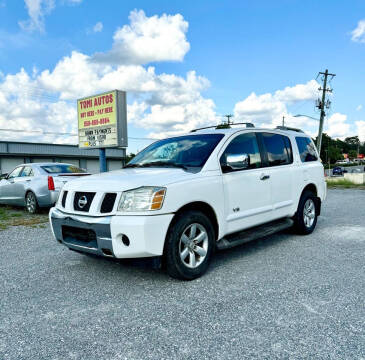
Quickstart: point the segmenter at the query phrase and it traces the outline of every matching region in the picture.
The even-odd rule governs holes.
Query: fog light
[[[130,245],[130,241],[128,237],[126,235],[122,235],[122,241],[125,246],[129,246]]]

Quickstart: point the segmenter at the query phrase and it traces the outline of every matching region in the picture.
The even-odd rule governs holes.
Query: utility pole
[[[285,116],[283,116],[282,119],[282,125],[284,128],[285,124]]]
[[[325,115],[325,107],[329,109],[330,103],[328,100],[326,101],[325,96],[326,98],[326,92],[332,92],[332,89],[328,88],[327,87],[327,79],[329,75],[332,78],[337,75],[328,72],[328,69],[326,69],[325,72],[319,72],[320,75],[324,75],[323,82],[323,87],[318,89],[318,90],[322,91],[322,97],[321,102],[319,99],[317,106],[320,111],[320,120],[318,136],[317,141],[317,149],[320,156],[321,149],[322,139],[323,126]]]
[[[227,118],[227,124],[230,125],[231,124],[230,119],[230,118],[234,116],[231,114],[225,114],[227,115],[223,115]]]

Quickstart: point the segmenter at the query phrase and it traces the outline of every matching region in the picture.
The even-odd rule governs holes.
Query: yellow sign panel
[[[118,121],[117,90],[77,100],[78,116],[79,142],[79,148],[98,148],[119,146],[118,137]]]

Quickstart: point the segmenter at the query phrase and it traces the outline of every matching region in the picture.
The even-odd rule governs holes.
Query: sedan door
[[[23,166],[18,166],[20,167],[17,167],[8,175],[6,179],[2,180],[0,183],[1,188],[0,193],[0,202],[4,204],[7,204],[18,205],[20,201],[19,196],[17,193],[17,189],[19,185],[18,182],[23,169]]]
[[[257,139],[255,132],[239,134],[228,145],[221,156],[220,161],[223,174],[223,179],[225,198],[226,228],[226,234],[231,233],[267,222],[271,215],[272,206],[271,201],[271,193],[270,178],[266,176],[265,170],[262,166],[262,155],[260,152]],[[229,159],[236,155],[241,155],[248,160],[247,167],[239,169],[232,168],[229,164]]]

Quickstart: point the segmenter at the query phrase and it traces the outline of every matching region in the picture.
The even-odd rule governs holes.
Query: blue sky
[[[104,90],[108,85],[104,73],[108,71],[115,80],[118,66],[123,65],[123,76],[109,85],[128,90],[128,102],[131,106],[129,137],[160,137],[221,120],[221,114],[234,113],[236,121],[247,120],[265,126],[277,124],[281,116],[285,115],[289,124],[302,127],[313,135],[316,131],[316,122],[303,118],[291,118],[293,114],[302,113],[318,117],[314,104],[317,73],[327,68],[338,75],[332,81],[333,90],[332,105],[324,128],[335,138],[359,134],[365,141],[365,104],[364,94],[365,74],[363,69],[365,50],[365,28],[360,25],[365,16],[365,1],[128,1],[48,0],[0,0],[0,115],[0,128],[33,129],[47,130],[57,128],[61,131],[76,132],[75,99],[89,90]],[[87,61],[98,62],[97,68],[90,68],[90,81],[87,75],[82,77],[83,89],[77,90],[81,80],[79,75],[71,74],[69,69],[55,69],[66,56],[70,61],[70,67],[86,73],[86,64],[72,57],[72,52],[88,57]],[[12,138],[34,139],[41,141],[72,142],[72,137],[38,137],[7,133]],[[148,25],[154,16],[157,36],[165,43],[157,45],[146,32],[151,31]],[[134,151],[147,143],[131,139],[129,151]],[[22,102],[16,92],[18,86],[29,103],[22,112]],[[136,51],[130,41],[143,36],[143,46]],[[122,40],[113,40],[113,36],[124,26],[131,26],[121,33]],[[125,77],[136,71],[142,74],[131,78],[135,84],[129,84]],[[96,53],[108,54],[103,62],[94,59]],[[8,113],[1,112],[1,93],[6,98],[3,105]],[[154,67],[153,80],[146,75],[149,67]],[[39,108],[39,114],[28,110],[36,104]],[[189,81],[187,73],[195,71],[195,78]],[[130,50],[127,59],[122,52],[126,47]],[[92,71],[98,72],[97,79],[91,79]],[[135,10],[136,15],[134,24],[130,13]],[[19,108],[18,112],[8,110],[12,106]],[[137,31],[131,40],[127,34]],[[65,75],[72,83],[61,80]],[[63,103],[67,110],[58,111]],[[152,55],[143,56],[144,49]],[[117,49],[112,55],[113,42]],[[167,74],[169,78],[161,78],[161,74]],[[48,70],[50,76],[41,75]],[[85,82],[94,83],[87,88]]]

